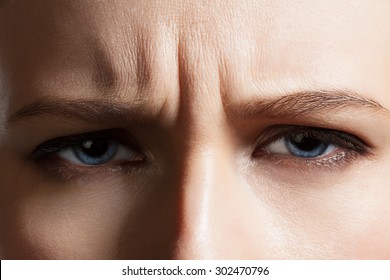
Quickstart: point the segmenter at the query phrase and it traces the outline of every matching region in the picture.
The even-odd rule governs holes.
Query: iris
[[[72,149],[77,158],[84,164],[89,165],[97,165],[106,163],[112,159],[113,159],[117,152],[118,148],[118,144],[114,141],[110,141],[106,139],[101,139],[98,138],[94,139],[90,139],[83,141],[78,145],[73,146]]]
[[[328,148],[329,148],[330,144],[315,138],[311,137],[306,137],[302,135],[297,135],[285,138],[285,144],[289,152],[293,155],[299,157],[310,158],[317,157],[323,155]]]

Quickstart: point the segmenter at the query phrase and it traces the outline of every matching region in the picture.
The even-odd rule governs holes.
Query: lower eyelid
[[[334,152],[320,157],[312,158],[301,158],[289,155],[279,154],[270,154],[265,151],[259,152],[258,154],[254,154],[254,159],[258,164],[262,164],[278,166],[278,173],[281,167],[285,171],[289,171],[291,170],[295,172],[298,171],[303,173],[307,173],[313,171],[318,171],[320,172],[329,170],[330,171],[341,170],[349,165],[360,155],[356,152],[352,151],[346,151],[338,147]]]
[[[51,154],[44,158],[38,159],[35,163],[36,168],[52,179],[61,181],[86,180],[96,180],[105,179],[114,174],[119,174],[117,176],[126,176],[140,172],[140,170],[144,170],[147,166],[144,161],[139,161],[129,162],[121,161],[113,162],[102,165],[78,165],[66,160],[60,158],[55,154]]]

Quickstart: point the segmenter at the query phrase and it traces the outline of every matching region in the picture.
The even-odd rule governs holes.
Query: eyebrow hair
[[[21,108],[15,113],[8,118],[7,124],[28,120],[35,117],[49,116],[75,120],[93,124],[111,124],[114,122],[128,122],[131,120],[135,120],[139,122],[147,122],[157,118],[160,112],[157,110],[151,114],[140,108],[139,104],[146,101],[134,101],[130,104],[126,104],[125,102],[115,102],[108,100],[79,100],[47,99],[45,100],[39,100]]]
[[[359,95],[350,91],[339,90],[335,91],[324,90],[320,91],[308,91],[298,92],[271,99],[263,99],[246,101],[236,104],[231,103],[226,105],[226,111],[228,115],[232,115],[236,119],[277,118],[295,118],[311,116],[326,111],[334,112],[345,108],[364,109],[368,109],[376,111],[389,113],[389,110],[385,108],[377,102]],[[9,124],[33,118],[39,116],[57,116],[63,118],[72,119],[94,124],[112,124],[113,121],[120,122],[128,122],[135,119],[140,122],[144,122],[156,120],[161,110],[151,113],[137,105],[141,102],[124,103],[103,100],[65,100],[61,99],[57,100],[40,100],[21,108],[7,119]]]
[[[369,109],[374,111],[390,113],[388,110],[376,101],[362,96],[354,92],[346,90],[321,90],[319,91],[302,91],[289,94],[277,98],[269,99],[263,99],[244,101],[238,104],[227,104],[227,111],[235,118],[241,119],[266,118],[296,118],[315,115],[324,112],[336,112],[346,108],[361,109]]]

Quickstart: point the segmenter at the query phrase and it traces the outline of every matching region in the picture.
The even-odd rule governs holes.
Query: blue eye
[[[63,148],[57,152],[58,156],[71,162],[80,165],[102,165],[112,161],[117,161],[121,160],[126,161],[136,161],[142,159],[138,153],[113,140],[102,138],[90,138],[92,139],[87,139]]]
[[[273,142],[265,147],[265,151],[270,154],[278,154],[291,155],[296,157],[305,158],[314,158],[324,156],[334,151],[338,148],[329,142],[328,142],[317,137],[301,134],[296,134],[282,137],[278,140]]]
[[[301,135],[296,135],[296,136],[285,138],[284,140],[287,150],[293,155],[299,157],[308,158],[312,158],[321,156],[332,151],[335,147],[329,143],[327,143],[318,139],[310,137],[305,137]]]
[[[112,141],[108,141],[104,139],[91,139],[83,141],[78,145],[72,146],[71,150],[74,154],[82,163],[90,165],[97,165],[106,163],[114,157],[118,149],[118,144]],[[62,155],[64,152],[62,150]]]

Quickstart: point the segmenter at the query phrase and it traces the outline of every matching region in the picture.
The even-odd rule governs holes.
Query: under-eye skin
[[[67,174],[67,177],[72,177],[72,172],[77,173],[81,172],[85,175],[98,172],[101,173],[134,168],[145,161],[145,156],[138,143],[124,132],[116,129],[97,132],[66,136],[53,139],[45,142],[34,149],[30,156],[34,163],[53,173],[58,173]]]
[[[256,148],[253,154],[253,158],[261,160],[269,160],[275,163],[296,167],[308,166],[327,167],[337,167],[343,164],[347,164],[359,157],[366,157],[370,156],[372,148],[358,137],[346,132],[330,129],[314,127],[290,125],[276,125],[270,127],[264,131],[258,139]]]

